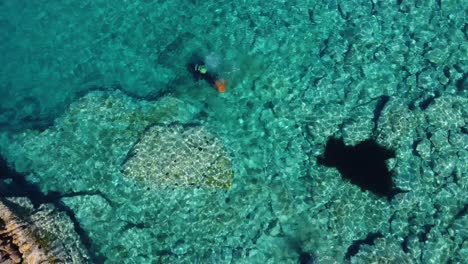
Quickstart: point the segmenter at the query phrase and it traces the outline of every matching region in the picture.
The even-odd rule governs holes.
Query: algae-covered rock
[[[90,263],[90,258],[87,251],[80,241],[78,235],[74,232],[73,225],[68,217],[62,213],[56,211],[52,205],[45,204],[34,210],[29,200],[25,198],[5,201],[0,201],[0,263],[23,263],[27,264],[38,263]]]
[[[123,173],[127,176],[134,179],[143,181],[148,184],[158,186],[180,186],[184,187],[195,186],[227,189],[232,185],[233,177],[233,172],[230,165],[230,160],[220,141],[201,126],[190,126],[174,125],[166,126],[156,125],[147,130],[140,140],[134,147],[131,152],[128,159],[123,166]]]
[[[407,148],[412,144],[414,139],[417,135],[417,129],[421,122],[421,116],[420,112],[410,111],[405,104],[398,100],[390,100],[388,104],[384,109],[378,124],[378,136],[377,138],[380,144],[396,149]]]
[[[390,237],[385,237],[376,239],[372,245],[364,245],[360,246],[359,251],[355,256],[351,258],[351,263],[368,263],[389,264],[393,263],[408,264],[414,263],[414,262],[410,255],[405,253],[401,248],[401,242],[394,239]]]
[[[148,126],[155,123],[170,123],[176,120],[182,123],[185,118],[190,118],[190,111],[184,106],[188,105],[173,97],[163,97],[156,101],[137,100],[119,91],[104,92],[94,90],[70,105],[69,109],[60,117],[55,120],[55,125],[41,132],[30,130],[12,136],[0,144],[3,154],[14,166],[19,173],[29,174],[32,170],[36,173],[29,175],[31,181],[37,183],[44,192],[53,191],[77,191],[96,187],[100,183],[108,181],[119,169],[128,152]],[[56,175],[62,175],[67,179],[66,181]]]
[[[462,96],[445,95],[435,99],[433,104],[428,107],[425,113],[427,125],[430,132],[434,132],[439,129],[452,130],[465,126],[468,114],[468,111],[466,107],[468,103],[468,99]]]

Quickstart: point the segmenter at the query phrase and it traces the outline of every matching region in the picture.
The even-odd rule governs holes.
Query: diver
[[[191,60],[191,61],[188,65],[188,69],[191,73],[193,77],[197,80],[203,79],[216,88],[218,92],[223,93],[225,92],[226,81],[218,76],[218,75],[209,71],[208,68],[203,60],[199,58],[195,58]]]

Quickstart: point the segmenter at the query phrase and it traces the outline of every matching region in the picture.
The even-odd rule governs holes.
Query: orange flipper
[[[225,87],[227,83],[225,80],[221,79],[220,80],[216,80],[215,85],[215,86],[218,91],[218,92],[223,93],[224,93],[226,89]]]

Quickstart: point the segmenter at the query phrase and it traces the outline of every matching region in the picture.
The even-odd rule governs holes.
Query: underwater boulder
[[[146,184],[159,187],[168,186],[191,187],[203,187],[219,189],[229,189],[233,181],[233,174],[230,159],[221,142],[221,141],[201,126],[184,126],[176,124],[174,125],[155,125],[148,129],[130,152],[122,168],[123,174],[130,178],[144,182]]]

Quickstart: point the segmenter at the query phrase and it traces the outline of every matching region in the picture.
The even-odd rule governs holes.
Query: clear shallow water
[[[68,1],[61,3],[34,4],[19,1],[2,4],[1,91],[2,155],[21,173],[44,192],[57,191],[65,193],[98,190],[102,195],[82,195],[62,199],[71,208],[92,242],[89,250],[108,263],[298,263],[301,253],[312,256],[320,263],[352,261],[356,263],[384,262],[429,263],[461,262],[467,257],[466,244],[467,145],[466,78],[466,1],[450,1],[439,5],[437,1],[393,2],[345,1],[338,4],[325,2],[276,1],[252,3],[181,1],[166,2],[144,1]],[[173,188],[154,188],[125,177],[121,172],[122,163],[147,126],[155,123],[170,124],[174,122],[201,125],[221,141],[229,153],[235,180],[229,190]],[[397,187],[409,191],[388,202],[343,180],[337,170],[318,165],[316,159],[322,152],[330,136],[343,137],[345,144],[353,145],[370,137],[397,154],[388,162]],[[193,53],[208,58],[228,82],[227,92],[221,95],[203,81],[195,82],[187,71],[186,64]],[[381,106],[381,96],[389,96],[388,102]]]

